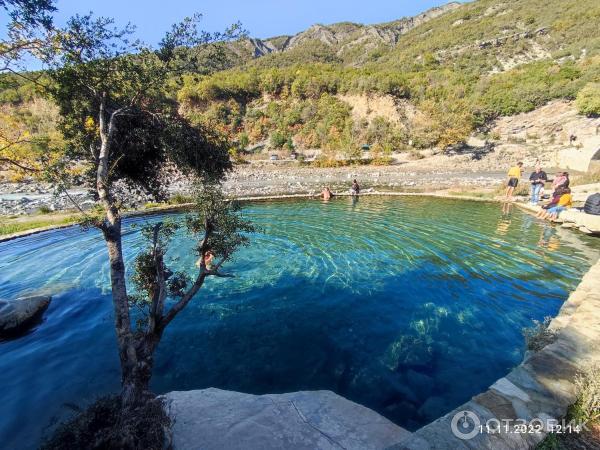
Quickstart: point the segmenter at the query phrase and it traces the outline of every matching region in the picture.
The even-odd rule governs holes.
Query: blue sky
[[[92,11],[96,14],[115,18],[118,24],[131,22],[137,26],[137,37],[152,45],[157,43],[170,25],[195,12],[204,14],[204,29],[211,31],[222,30],[228,25],[239,20],[252,36],[264,38],[284,34],[294,34],[315,23],[325,24],[343,21],[349,21],[363,23],[379,23],[417,14],[431,7],[447,3],[447,0],[287,0],[262,0],[254,1],[232,0],[88,0],[58,0],[56,21],[60,26],[71,16],[76,13],[82,14]],[[1,26],[5,24],[4,16],[1,21]]]

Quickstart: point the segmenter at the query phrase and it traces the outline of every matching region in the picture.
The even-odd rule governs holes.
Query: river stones
[[[26,297],[13,300],[0,300],[0,336],[10,336],[24,331],[36,322],[42,315],[49,305],[51,300],[51,296],[36,296],[32,297]]]
[[[182,392],[170,392],[164,396],[167,412],[173,422],[172,433],[172,442],[174,450],[193,449],[215,450],[226,449],[255,450],[286,449],[305,450],[342,448],[359,450],[381,449],[405,442],[412,434],[371,410],[350,401],[329,391],[307,391],[284,394],[253,395],[211,388],[210,389]]]

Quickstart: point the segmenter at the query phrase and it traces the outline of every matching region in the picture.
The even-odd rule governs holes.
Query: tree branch
[[[204,271],[201,270],[196,280],[190,289],[168,312],[158,323],[156,329],[161,333],[171,321],[175,318],[178,313],[184,309],[201,288],[207,275]]]
[[[154,225],[153,232],[152,251],[155,269],[155,279],[150,311],[149,318],[148,333],[155,333],[157,323],[159,322],[162,312],[162,305],[166,296],[166,292],[164,268],[162,254],[162,250],[160,249],[159,236],[162,224],[161,222]]]
[[[38,169],[26,166],[11,159],[10,158],[0,157],[0,163],[6,163],[17,167],[23,170],[31,172],[40,172],[40,170]]]

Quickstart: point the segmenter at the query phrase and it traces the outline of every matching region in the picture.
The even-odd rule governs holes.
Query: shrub
[[[184,195],[180,193],[176,193],[169,199],[169,203],[175,205],[179,205],[188,204],[193,202],[193,198],[189,196]]]
[[[600,83],[588,83],[578,94],[576,100],[576,105],[580,113],[589,116],[596,116],[600,115]]]
[[[578,394],[578,399],[571,407],[569,411],[569,416],[574,419],[583,423],[597,423],[600,418],[600,365],[597,363],[586,366],[581,373],[576,376],[575,383]]]
[[[282,133],[278,131],[276,131],[271,134],[270,141],[270,143],[271,147],[279,149],[284,147],[283,146],[287,143],[287,139],[286,136]]]
[[[170,420],[164,410],[162,402],[157,399],[151,400],[141,407],[131,412],[126,414],[121,410],[120,399],[116,396],[108,396],[100,399],[72,419],[60,425],[51,437],[47,438],[41,445],[41,450],[94,449],[157,450],[165,448],[165,431],[170,427]]]
[[[573,423],[574,427],[585,423],[586,428],[572,432],[554,433],[548,434],[544,440],[537,446],[535,450],[560,450],[583,449],[596,449],[600,444],[600,437],[598,436],[600,417],[600,365],[597,363],[586,366],[574,379],[577,393],[577,401],[570,406],[565,417],[565,423]]]

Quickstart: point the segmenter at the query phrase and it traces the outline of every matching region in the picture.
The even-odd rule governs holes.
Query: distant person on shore
[[[321,198],[322,196],[323,200],[330,200],[334,195],[331,191],[329,187],[324,187],[322,192],[321,194]]]
[[[531,198],[530,200],[532,205],[537,205],[540,198],[540,193],[544,186],[547,181],[547,176],[545,172],[541,168],[539,165],[536,165],[535,171],[531,173],[529,179],[531,183]]]
[[[356,179],[354,179],[351,188],[351,195],[355,196],[360,194],[360,187]]]
[[[522,169],[523,163],[519,161],[516,166],[511,167],[508,173],[508,179],[506,192],[505,196],[506,200],[512,200],[514,191],[517,186],[522,174]]]
[[[557,205],[550,208],[545,211],[541,218],[543,219],[554,220],[558,218],[561,212],[565,211],[572,206],[572,199],[571,190],[568,188],[564,188]]]

